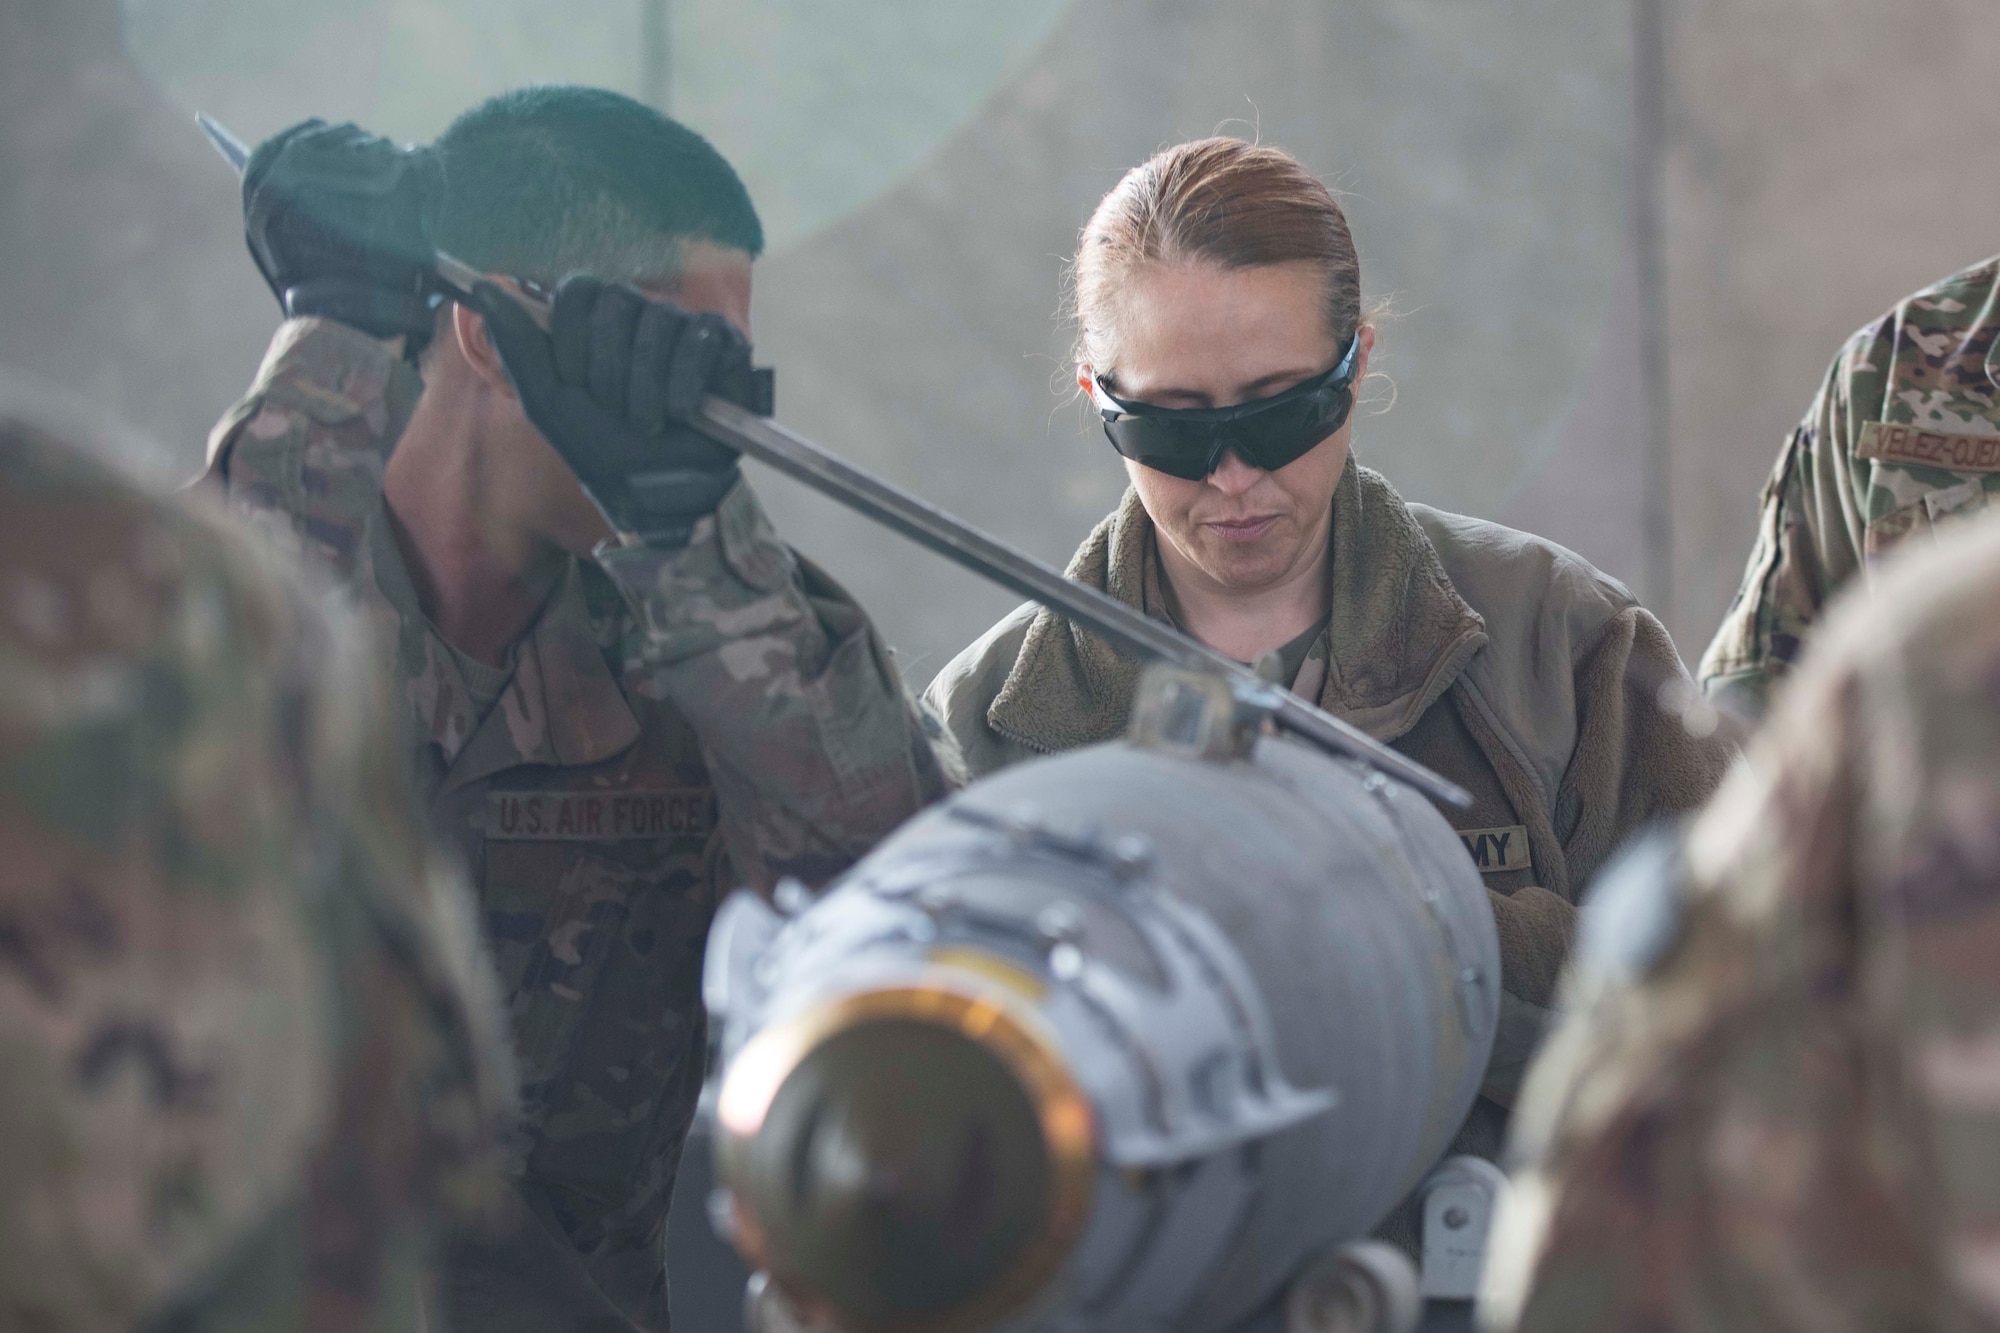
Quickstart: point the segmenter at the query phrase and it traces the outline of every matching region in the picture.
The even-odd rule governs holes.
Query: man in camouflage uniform
[[[1763,494],[1758,535],[1741,586],[1697,673],[1712,697],[1754,715],[1797,655],[1802,642],[1828,600],[1871,561],[1913,535],[1985,510],[1991,492],[2000,491],[2000,255],[1913,295],[1852,338],[1836,357],[1815,401],[1783,450]]]
[[[470,863],[513,1020],[524,1118],[510,1163],[524,1208],[512,1236],[454,1252],[448,1308],[455,1325],[488,1330],[666,1329],[664,1232],[676,1166],[705,1072],[700,970],[707,927],[719,897],[737,885],[826,880],[944,789],[935,759],[884,648],[850,598],[777,539],[728,451],[680,425],[708,391],[753,402],[746,326],[751,259],[762,245],[754,211],[730,167],[698,136],[631,100],[584,89],[535,89],[468,112],[430,151],[400,151],[355,130],[307,124],[258,149],[244,180],[250,246],[290,314],[252,388],[212,436],[210,473],[237,512],[337,571],[393,643],[421,794],[434,826]],[[546,284],[583,269],[648,291],[577,280],[557,291],[551,339],[496,285],[483,286],[478,310],[421,300],[430,246],[438,244],[484,271]]]
[[[431,850],[410,809],[387,688],[355,623],[331,618],[272,558],[212,516],[157,501],[55,437],[13,403],[0,403],[0,1328],[52,1333],[141,1328],[171,1333],[258,1329],[417,1333],[435,1223],[492,1206],[503,1194],[497,1154],[512,1083],[503,1023],[465,887]]]
[[[1515,1123],[1523,1169],[1496,1230],[1488,1268],[1491,1326],[1524,1330],[1956,1330],[2000,1327],[2000,842],[2000,517],[1990,517],[1897,560],[1828,622],[1751,756],[1686,835],[1634,853],[1599,885],[1584,916],[1565,1024],[1531,1073]]]

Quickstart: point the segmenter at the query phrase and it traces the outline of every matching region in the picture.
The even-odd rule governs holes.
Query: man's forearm
[[[741,874],[762,886],[787,873],[815,880],[837,872],[901,821],[944,792],[944,781],[909,700],[864,614],[851,600],[800,562],[778,539],[748,486],[739,484],[683,550],[664,551],[642,546],[606,547],[598,556],[644,628],[655,684],[685,715],[703,742],[723,804]]]

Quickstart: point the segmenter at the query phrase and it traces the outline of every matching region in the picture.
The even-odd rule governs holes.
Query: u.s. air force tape
[[[485,834],[489,840],[600,841],[705,836],[716,826],[714,794],[705,787],[622,791],[570,790],[497,791],[489,793]]]
[[[1531,869],[1532,864],[1527,831],[1523,825],[1455,831],[1482,875]]]

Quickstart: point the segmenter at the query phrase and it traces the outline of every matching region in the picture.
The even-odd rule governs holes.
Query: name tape
[[[1492,874],[1531,869],[1532,863],[1526,826],[1517,825],[1484,829],[1456,830],[1461,842],[1482,874]]]
[[[1863,424],[1856,446],[1856,457],[1900,464],[1912,464],[1959,472],[2000,473],[2000,431],[1986,432],[1953,431],[1914,425],[1871,422]]]
[[[550,790],[489,792],[485,836],[490,840],[606,841],[706,836],[715,826],[714,794],[706,787],[623,791],[572,791]]]

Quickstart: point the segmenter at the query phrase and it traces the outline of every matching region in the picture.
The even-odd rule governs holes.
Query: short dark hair
[[[537,86],[500,94],[460,116],[436,141],[446,177],[446,200],[435,236],[440,248],[481,269],[550,283],[571,272],[586,271],[612,281],[660,281],[677,274],[682,244],[702,240],[758,256],[765,246],[761,224],[745,186],[725,158],[705,138],[644,103],[608,90],[571,86]]]

